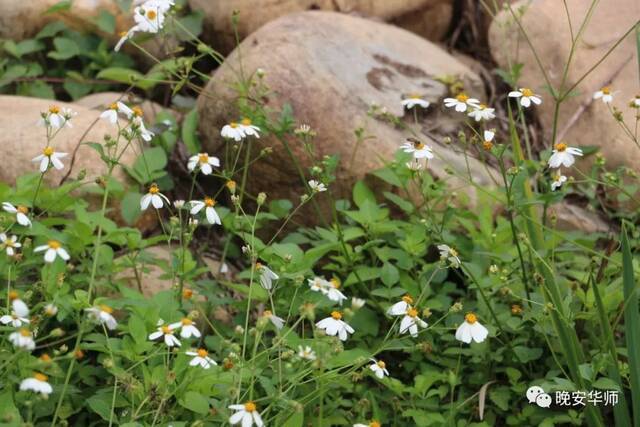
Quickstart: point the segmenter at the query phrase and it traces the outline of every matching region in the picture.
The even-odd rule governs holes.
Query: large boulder
[[[310,10],[332,11],[357,15],[390,22],[414,32],[430,40],[440,41],[448,31],[453,13],[453,0],[394,0],[390,1],[368,0],[240,0],[232,1],[188,0],[192,9],[202,11],[205,17],[205,36],[206,40],[225,53],[231,51],[236,45],[236,39],[232,21],[234,11],[240,12],[237,27],[238,35],[241,41],[264,24],[287,14]]]
[[[105,10],[116,16],[116,25],[119,31],[127,29],[129,19],[123,16],[116,2],[112,0],[74,0],[70,9],[63,8],[47,13],[55,5],[61,0],[1,0],[0,5],[0,38],[7,38],[15,40],[20,40],[31,37],[41,30],[47,23],[60,20],[75,28],[80,29],[94,27],[93,20],[99,15],[100,11]]]
[[[319,156],[338,154],[341,160],[336,172],[337,180],[334,189],[339,197],[348,197],[353,183],[393,159],[404,139],[411,134],[382,120],[369,117],[367,112],[373,102],[396,116],[406,115],[400,102],[403,94],[422,93],[435,107],[429,109],[424,126],[414,126],[411,114],[405,122],[432,145],[438,158],[430,162],[430,170],[435,175],[447,179],[456,189],[473,194],[475,188],[469,182],[449,176],[444,168],[452,169],[464,176],[471,170],[475,185],[486,186],[492,182],[485,167],[473,157],[464,155],[458,147],[440,143],[440,136],[460,130],[462,115],[444,112],[440,105],[443,98],[449,95],[447,86],[439,81],[439,77],[454,76],[462,81],[468,93],[483,99],[483,86],[478,77],[467,67],[435,45],[407,31],[389,25],[338,13],[313,11],[288,15],[269,23],[248,37],[241,45],[242,66],[248,76],[259,68],[265,69],[264,82],[270,89],[266,108],[278,110],[289,103],[298,122],[310,125],[317,133],[315,147]],[[239,53],[236,49],[215,73],[198,102],[201,135],[208,150],[221,153],[227,143],[220,136],[220,127],[238,118],[235,103],[238,94],[232,89],[237,77]],[[252,165],[248,183],[248,190],[254,194],[263,190],[272,198],[286,198],[296,201],[304,191],[298,172],[282,143],[274,137],[262,137],[257,144],[261,147],[272,146],[273,153]],[[305,169],[312,166],[301,143],[290,143],[293,155]],[[354,130],[363,127],[368,138],[358,146]]]
[[[117,129],[103,120],[98,120],[100,112],[72,104],[34,98],[13,96],[0,96],[0,157],[12,160],[5,162],[0,170],[0,181],[13,184],[18,176],[37,171],[39,167],[30,160],[41,153],[47,142],[44,128],[37,125],[41,112],[45,112],[54,104],[61,108],[69,108],[78,113],[71,121],[73,127],[62,129],[50,143],[56,150],[70,155],[62,160],[66,167],[61,171],[52,169],[44,176],[49,183],[56,184],[71,170],[70,177],[75,178],[82,170],[86,171],[87,181],[103,175],[106,171],[106,167],[95,150],[83,143],[88,142],[102,142],[105,134],[116,135]],[[129,149],[122,155],[121,162],[126,165],[132,165],[136,156],[133,150]],[[115,168],[114,177],[122,182],[126,182],[126,173],[120,168]],[[76,151],[74,160],[72,165],[73,152]]]
[[[640,3],[636,0],[601,0],[597,5],[575,50],[567,78],[566,89],[579,82],[575,96],[570,96],[561,104],[558,121],[558,134],[571,145],[584,145],[597,146],[607,159],[607,166],[613,168],[624,165],[640,170],[640,150],[624,132],[601,101],[592,99],[593,93],[606,85],[615,91],[613,105],[621,111],[628,123],[634,124],[637,111],[630,108],[629,101],[638,91],[638,68],[633,31],[608,55],[604,61],[583,80],[579,81],[615,44],[637,21],[640,14]],[[521,23],[538,56],[553,86],[558,87],[562,79],[563,69],[569,55],[571,35],[584,20],[592,2],[580,0],[566,0],[572,23],[571,29],[562,2],[555,0],[520,1],[511,7],[517,15],[522,14]],[[546,89],[544,76],[531,49],[509,10],[503,10],[496,18],[491,27],[489,36],[492,55],[502,68],[509,68],[511,63],[520,62],[524,64],[519,85],[533,88],[545,98],[543,104],[536,108],[545,129],[545,143],[549,146],[554,117],[554,102]]]

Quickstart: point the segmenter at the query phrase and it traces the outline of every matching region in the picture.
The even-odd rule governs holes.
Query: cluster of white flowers
[[[248,118],[244,118],[239,122],[232,122],[224,126],[221,130],[221,136],[227,139],[231,139],[237,142],[241,142],[244,138],[252,136],[256,138],[260,138],[260,128],[252,124],[252,121]]]
[[[135,7],[133,16],[135,25],[126,32],[122,36],[114,48],[115,51],[119,51],[123,44],[137,33],[141,32],[154,34],[159,32],[164,26],[166,15],[174,4],[174,0],[148,0],[142,2],[138,1],[134,2],[141,5]]]

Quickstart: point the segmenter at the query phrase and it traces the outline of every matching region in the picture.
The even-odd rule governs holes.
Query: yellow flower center
[[[100,306],[99,304],[99,309],[103,312],[110,314],[114,313],[113,312],[113,309],[109,306],[102,304]]]
[[[33,378],[41,382],[46,382],[48,379],[49,378],[45,375],[41,373],[34,373]]]
[[[529,97],[534,96],[534,92],[531,89],[527,88],[522,88],[521,90],[522,96],[527,97]]]
[[[601,90],[604,95],[609,95],[611,91],[610,92],[610,87],[606,86],[601,89]]]
[[[473,313],[467,313],[465,316],[465,321],[470,324],[473,324],[477,322],[477,316]]]
[[[109,109],[118,111],[118,107],[117,103],[112,103],[111,105],[110,103]]]
[[[141,108],[137,106],[135,107],[133,107],[132,110],[133,114],[138,117],[142,117],[143,116],[143,112]]]
[[[157,16],[157,13],[153,10],[148,10],[146,14],[147,16],[150,20],[154,20]]]
[[[47,363],[51,362],[52,359],[51,358],[48,354],[44,353],[39,358],[42,362]]]
[[[259,271],[263,268],[263,266],[260,262],[256,262],[255,264],[255,268],[258,272]]]
[[[381,427],[381,423],[377,421],[372,421],[369,425],[369,427]]]
[[[235,191],[237,185],[235,181],[231,180],[230,180],[226,182],[226,186],[231,192]]]
[[[458,255],[458,253],[455,249],[451,248],[450,247],[449,252],[450,256],[455,257],[459,256]]]
[[[386,366],[385,362],[381,360],[377,362],[378,367],[381,367],[379,368],[384,369]]]
[[[181,321],[182,325],[185,326],[189,326],[193,324],[193,322],[192,320],[187,318],[183,318]]]
[[[413,304],[414,300],[413,299],[410,295],[406,295],[402,297],[402,301],[403,301],[408,304]]]
[[[421,96],[419,94],[413,93],[411,94],[409,94],[408,97],[410,99],[421,99]]]
[[[248,126],[252,125],[252,121],[248,118],[243,118],[241,122],[243,126]]]
[[[329,282],[334,289],[339,289],[341,285],[341,284],[340,280],[336,278],[332,278]]]
[[[484,141],[483,144],[483,148],[487,151],[491,150],[493,146],[493,143],[490,141]]]
[[[208,356],[208,351],[205,349],[199,348],[197,351],[198,356],[204,358]]]
[[[479,104],[478,108],[479,110],[483,110],[487,108],[488,107],[484,104]]]
[[[7,239],[6,243],[5,241],[5,246],[10,247],[14,247],[14,245],[15,245],[13,241],[9,239]]]
[[[149,189],[149,194],[155,195],[155,194],[159,193],[159,189],[157,185],[156,184],[152,184]]]
[[[237,129],[238,125],[236,122],[231,122],[230,125],[230,127],[235,129],[236,127]]]
[[[273,315],[272,311],[268,310],[265,310],[263,314],[263,316],[267,317],[271,317]]]
[[[252,402],[248,402],[244,404],[245,410],[245,411],[249,412],[253,412],[256,411],[256,405]]]
[[[511,311],[514,315],[522,313],[522,308],[521,306],[517,304],[513,304],[511,308]]]
[[[331,317],[336,320],[341,320],[342,318],[342,314],[338,311],[332,311],[331,313]]]
[[[414,318],[416,318],[418,314],[418,313],[417,309],[413,308],[409,308],[406,313],[409,317]]]
[[[198,155],[199,159],[199,163],[203,164],[207,164],[209,159],[209,157],[207,153],[202,153]]]
[[[184,289],[182,293],[182,297],[185,299],[190,299],[193,295],[193,291],[190,289]]]
[[[568,147],[566,143],[559,143],[555,145],[555,149],[559,152],[564,152]]]
[[[49,157],[54,154],[54,149],[50,146],[48,146],[44,148],[43,153],[45,156]]]
[[[28,329],[24,328],[22,330],[21,328],[19,332],[21,336],[25,337],[29,337],[31,336],[31,332]]]
[[[424,144],[418,140],[414,140],[412,141],[413,143],[414,149],[418,150],[422,150],[424,148]]]
[[[58,250],[61,246],[60,242],[59,242],[55,240],[51,240],[47,242],[50,249]]]
[[[205,197],[204,202],[207,207],[213,207],[217,204],[216,203],[215,199],[209,197]]]
[[[19,295],[16,291],[10,291],[8,295],[10,301],[14,301],[12,300],[18,299]]]
[[[20,213],[25,214],[29,213],[28,212],[28,208],[24,206],[20,205],[15,209]]]
[[[456,98],[459,102],[466,103],[469,98],[466,94],[462,93],[458,95],[457,94]]]
[[[58,114],[60,112],[60,108],[56,105],[53,105],[49,107],[49,112],[52,114]]]
[[[163,334],[168,335],[172,334],[173,332],[170,326],[162,326],[161,329]]]

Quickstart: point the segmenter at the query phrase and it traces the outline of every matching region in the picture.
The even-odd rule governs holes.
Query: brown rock
[[[482,85],[478,77],[465,66],[433,44],[397,27],[337,13],[312,11],[289,15],[269,23],[247,38],[241,45],[243,67],[248,76],[259,68],[266,68],[264,80],[270,91],[266,108],[277,110],[290,103],[298,123],[306,123],[316,131],[315,147],[319,156],[338,154],[342,160],[336,172],[337,180],[333,189],[338,197],[349,197],[352,186],[355,182],[393,158],[403,141],[410,133],[391,126],[388,122],[368,117],[367,112],[372,102],[384,107],[396,116],[405,115],[401,102],[401,94],[420,93],[436,106],[448,93],[447,87],[438,81],[437,77],[456,76],[462,80],[469,93],[482,98]],[[484,167],[473,157],[465,158],[458,148],[438,143],[432,136],[459,130],[461,115],[454,115],[437,106],[431,108],[424,127],[415,129],[425,141],[429,141],[439,158],[430,162],[430,169],[433,174],[446,179],[460,192],[474,193],[473,185],[446,174],[445,168],[450,168],[462,175],[467,176],[467,160],[476,185],[487,186],[491,181]],[[234,102],[237,96],[232,87],[237,78],[234,70],[238,69],[238,51],[234,51],[214,75],[198,103],[200,115],[200,132],[209,151],[221,152],[227,143],[220,138],[220,127],[237,118]],[[274,137],[262,137],[257,144],[261,147],[272,146],[274,153],[252,165],[247,188],[253,194],[265,190],[271,199],[282,198],[297,200],[304,192],[297,170],[282,143]],[[290,140],[290,147],[305,171],[311,166],[301,143]],[[353,132],[360,126],[370,138],[358,145]],[[306,216],[307,222],[314,222],[313,216]],[[408,126],[413,127],[412,120],[407,120]]]
[[[634,123],[637,110],[629,108],[629,101],[638,91],[638,69],[633,31],[606,59],[576,87],[577,96],[568,97],[561,105],[558,123],[558,136],[575,146],[597,146],[607,159],[607,167],[612,169],[624,165],[640,170],[640,149],[628,138],[600,100],[592,101],[592,94],[607,84],[616,92],[613,105],[621,111],[628,123]],[[525,1],[513,5],[513,11],[523,10],[521,23],[533,45],[553,86],[559,87],[570,49],[571,31],[562,2],[554,0],[540,0],[533,2]],[[569,71],[565,88],[571,87],[601,59],[636,21],[640,15],[640,3],[635,0],[603,0],[598,3],[578,44]],[[490,41],[492,54],[502,68],[509,68],[509,64],[516,61],[524,64],[520,85],[533,88],[545,98],[543,104],[536,108],[544,125],[546,146],[550,148],[554,114],[554,102],[545,87],[545,80],[533,53],[508,10],[500,13],[490,28]],[[566,0],[575,33],[584,19],[591,2],[580,0]]]
[[[74,28],[84,29],[93,27],[92,19],[98,16],[100,10],[106,10],[116,16],[118,31],[126,30],[128,26],[128,19],[122,16],[117,3],[112,0],[75,0],[69,10],[46,14],[50,8],[60,2],[60,0],[1,0],[0,5],[0,37],[20,40],[31,37],[41,30],[46,24],[57,20],[61,20]]]
[[[188,0],[192,9],[203,11],[205,18],[205,39],[226,54],[236,46],[236,41],[232,21],[232,13],[239,10],[238,35],[241,40],[268,22],[288,14],[310,10],[334,11],[392,22],[431,40],[441,40],[448,31],[453,11],[453,0],[393,0],[389,1],[369,0],[240,0],[232,1]]]
[[[12,159],[0,168],[0,182],[14,184],[17,177],[26,173],[37,172],[38,166],[30,160],[41,153],[46,144],[45,129],[37,125],[41,112],[47,111],[54,102],[41,99],[13,96],[0,96],[0,153],[0,157]],[[80,142],[102,142],[105,134],[115,135],[116,129],[103,120],[97,120],[100,113],[74,104],[55,102],[60,108],[69,107],[78,114],[71,121],[74,127],[62,129],[50,144],[56,151],[69,153],[69,156],[62,160],[65,165],[64,169],[60,171],[53,169],[49,170],[45,177],[48,182],[57,184],[68,171],[71,166],[71,156],[75,149],[79,145],[69,177],[74,178],[83,170],[87,171],[86,180],[90,181],[106,172],[106,167],[95,150]],[[127,150],[120,160],[124,165],[132,165],[136,156],[133,150]],[[120,168],[115,168],[114,177],[122,182],[126,182],[126,173]],[[88,134],[84,135],[89,128]]]

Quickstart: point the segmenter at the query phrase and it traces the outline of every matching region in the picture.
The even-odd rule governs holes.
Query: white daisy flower
[[[257,138],[260,138],[259,132],[261,131],[259,127],[252,124],[252,121],[248,118],[243,118],[240,124],[241,129],[245,136],[253,136]]]
[[[265,310],[263,314],[263,316],[269,320],[274,326],[276,329],[280,330],[283,328],[285,321],[281,318],[275,315],[269,310]]]
[[[488,330],[477,321],[477,316],[473,313],[467,313],[465,316],[465,321],[456,329],[455,338],[460,341],[469,344],[472,340],[479,344],[484,341],[488,335]]]
[[[14,235],[9,237],[4,233],[0,233],[0,247],[5,249],[8,256],[12,256],[16,254],[16,249],[20,248],[23,245],[17,241],[18,237]]]
[[[8,202],[3,202],[2,206],[5,211],[16,215],[16,220],[20,225],[25,226],[31,227],[32,224],[31,221],[27,215],[28,213],[28,208],[24,206],[20,205],[16,206]]]
[[[169,1],[151,0],[135,8],[133,16],[135,23],[135,25],[124,34],[118,42],[114,49],[117,52],[125,42],[134,36],[136,32],[158,33],[163,26],[165,19],[165,15],[173,3]]]
[[[311,180],[307,182],[309,183],[308,184],[313,193],[323,192],[327,190],[327,187],[322,183],[315,180]]]
[[[54,129],[59,129],[63,127],[71,128],[72,126],[70,121],[77,113],[68,108],[61,108],[57,105],[53,105],[49,107],[47,112],[41,113],[40,125]]]
[[[68,252],[62,247],[61,243],[55,240],[49,240],[47,244],[39,246],[34,249],[34,252],[38,252],[45,251],[44,257],[44,261],[48,263],[53,263],[57,257],[59,257],[66,262],[70,259]]]
[[[460,112],[464,112],[471,108],[477,108],[480,104],[478,99],[471,98],[464,93],[460,93],[454,98],[445,98],[444,103],[447,108],[455,108],[455,111]]]
[[[156,332],[151,333],[148,337],[149,340],[155,340],[162,337],[164,340],[165,344],[169,347],[177,346],[181,346],[180,341],[175,337],[174,333],[174,329],[169,325],[163,325],[161,321],[160,321]]]
[[[173,204],[174,207],[179,210],[183,208],[185,204],[185,201],[180,199],[174,201]]]
[[[32,162],[39,163],[39,170],[43,173],[47,171],[50,165],[55,169],[60,170],[64,168],[64,164],[60,160],[68,155],[68,153],[60,152],[55,152],[51,146],[47,146],[42,152],[43,153],[32,159]]]
[[[636,95],[631,101],[630,103],[633,109],[634,108],[640,108],[640,95]]]
[[[412,306],[414,302],[413,298],[409,295],[402,296],[402,300],[392,305],[387,311],[388,315],[396,316],[405,315]]]
[[[118,113],[123,114],[130,118],[133,113],[133,111],[122,102],[119,101],[114,103],[110,104],[109,108],[100,114],[100,118],[105,120],[111,124],[116,126],[118,119]]]
[[[6,325],[11,324],[12,327],[17,328],[21,327],[24,324],[28,324],[31,322],[28,318],[20,316],[14,311],[12,311],[11,314],[3,315],[0,319],[0,323]]]
[[[35,349],[35,342],[32,334],[27,328],[23,328],[19,330],[14,332],[9,335],[9,340],[14,346],[18,348],[22,348],[30,351]]]
[[[401,322],[399,332],[400,334],[404,334],[408,331],[413,338],[417,337],[418,333],[418,326],[425,329],[428,325],[427,323],[419,318],[417,309],[413,308],[409,308],[406,312]]]
[[[495,118],[495,109],[487,107],[485,104],[480,104],[467,114],[468,116],[473,118],[477,122],[483,121],[487,121],[491,120]]]
[[[409,137],[405,141],[401,148],[406,153],[412,153],[415,159],[421,159],[425,158],[428,159],[432,159],[434,156],[433,152],[431,148],[415,138]]]
[[[357,310],[361,308],[366,304],[366,300],[355,297],[352,297],[351,305],[352,309]]]
[[[528,108],[532,102],[537,105],[539,105],[543,102],[540,96],[535,94],[531,89],[527,88],[521,88],[518,90],[509,92],[508,96],[515,98],[520,98],[520,105],[523,107]]]
[[[13,311],[21,318],[27,318],[30,312],[28,306],[24,301],[20,299],[16,291],[9,291],[9,299],[11,303]]]
[[[458,252],[454,249],[444,244],[442,244],[437,246],[440,253],[441,260],[445,260],[449,262],[451,266],[455,268],[460,268],[461,262],[458,256]]]
[[[213,171],[213,167],[220,167],[220,161],[217,157],[211,156],[206,153],[200,153],[197,155],[195,155],[189,158],[188,163],[188,167],[189,171],[194,171],[197,167],[205,175],[210,175]]]
[[[192,336],[197,338],[201,337],[201,333],[196,327],[194,323],[191,319],[187,318],[183,318],[180,322],[177,322],[169,325],[171,329],[175,330],[180,329],[180,337],[187,339],[192,337]]]
[[[312,348],[309,346],[302,347],[300,344],[298,347],[298,356],[302,359],[308,360],[312,361],[317,359],[316,355]]]
[[[346,341],[348,334],[352,334],[355,332],[352,327],[342,320],[342,314],[338,311],[333,311],[330,316],[316,323],[316,327],[325,331],[326,334],[330,336],[338,336],[341,341]]]
[[[189,351],[185,352],[186,355],[193,356],[192,360],[189,363],[190,366],[199,366],[204,369],[208,369],[212,366],[216,366],[218,364],[208,356],[209,354],[207,350],[203,348],[201,348],[196,351]]]
[[[312,279],[308,279],[308,284],[311,290],[317,292],[319,291],[322,292],[326,291],[329,286],[330,286],[328,281],[327,281],[323,278],[319,277],[315,277]]]
[[[210,224],[221,224],[221,220],[214,207],[217,203],[214,199],[209,197],[205,197],[203,201],[193,201],[189,202],[192,207],[190,211],[191,215],[197,215],[205,207],[205,213],[207,220]]]
[[[374,420],[367,424],[358,423],[353,425],[353,427],[381,427],[381,426],[380,422]]]
[[[89,308],[84,310],[88,313],[90,318],[100,323],[105,325],[109,330],[115,330],[117,326],[117,321],[112,315],[114,310],[110,307],[106,305],[102,304],[95,307]]]
[[[583,151],[579,148],[569,147],[566,143],[562,142],[555,145],[554,149],[551,156],[548,161],[549,168],[559,168],[561,165],[565,167],[571,167],[575,162],[575,156],[583,156]]]
[[[147,142],[151,141],[155,134],[147,129],[144,124],[142,117],[136,115],[132,121],[132,127],[143,140]],[[135,115],[136,109],[135,107],[133,110]]]
[[[613,100],[613,94],[608,86],[605,86],[593,94],[593,99],[602,99],[602,102],[606,104],[610,104]]]
[[[258,427],[262,427],[264,424],[255,404],[251,401],[244,404],[240,404],[230,405],[229,409],[236,411],[229,419],[229,423],[233,425],[242,423],[242,427],[252,427],[254,423]]]
[[[260,283],[263,288],[267,290],[272,290],[272,284],[273,280],[279,279],[279,276],[266,266],[258,262],[255,264],[255,268],[258,273],[260,273]]]
[[[156,209],[160,209],[164,207],[165,203],[169,206],[170,202],[169,199],[161,193],[158,186],[154,182],[149,188],[148,193],[144,195],[141,199],[140,206],[143,211],[147,209],[150,204]]]
[[[55,305],[51,303],[48,303],[44,308],[44,312],[47,316],[51,317],[55,316],[58,312],[58,307]]]
[[[52,393],[52,387],[49,383],[46,375],[37,372],[31,377],[23,380],[20,384],[19,389],[22,391],[32,391],[47,396]]]
[[[232,122],[224,126],[221,131],[221,135],[223,138],[232,139],[239,143],[242,139],[246,136],[244,132],[242,127],[236,122]]]
[[[554,191],[559,188],[567,181],[567,177],[563,175],[560,173],[553,175],[553,180],[551,184],[551,190]]]
[[[416,94],[411,94],[401,101],[402,106],[408,109],[414,108],[416,106],[420,107],[425,109],[429,107],[430,103],[426,100],[423,99],[420,95]]]
[[[385,375],[389,377],[389,373],[387,369],[386,370],[386,365],[384,361],[371,358],[370,360],[373,362],[369,367],[369,368],[379,379],[383,379]]]
[[[328,281],[328,285],[321,291],[325,296],[332,301],[336,302],[340,305],[342,305],[342,302],[348,298],[339,290],[341,284],[340,280],[336,278],[333,278]]]

